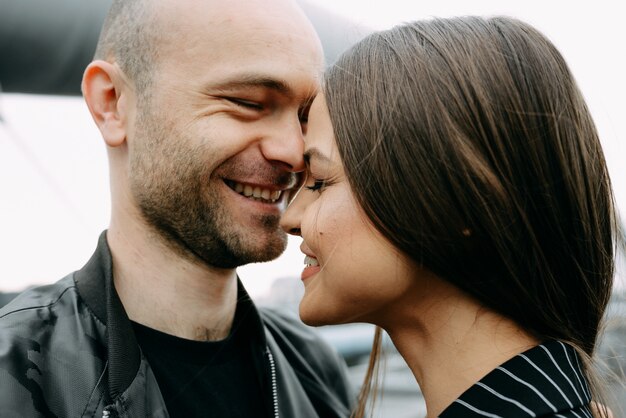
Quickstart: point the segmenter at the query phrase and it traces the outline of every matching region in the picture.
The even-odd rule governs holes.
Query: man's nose
[[[299,172],[303,171],[305,167],[303,158],[304,142],[302,127],[296,114],[295,116],[282,121],[273,127],[271,134],[262,140],[261,145],[261,151],[266,160],[278,165],[282,166],[287,170],[293,172]]]

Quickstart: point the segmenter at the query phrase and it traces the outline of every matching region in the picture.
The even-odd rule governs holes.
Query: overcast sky
[[[7,123],[0,125],[0,285],[0,291],[17,290],[32,284],[50,283],[81,267],[94,250],[98,235],[108,225],[109,203],[106,155],[99,135],[81,99],[1,94],[0,110]],[[404,21],[430,17],[472,14],[490,15],[503,14],[519,18],[534,25],[548,36],[563,53],[582,89],[600,132],[615,188],[618,204],[626,214],[626,81],[626,50],[623,45],[626,35],[618,2],[518,1],[410,1],[390,0],[371,2],[338,0],[315,0],[318,4],[372,28],[383,29]],[[263,295],[274,278],[289,276],[298,277],[303,265],[298,240],[292,240],[286,253],[275,262],[241,268],[240,273],[252,295]]]

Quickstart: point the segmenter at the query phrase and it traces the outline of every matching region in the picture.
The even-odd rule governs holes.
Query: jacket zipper
[[[276,370],[274,358],[271,352],[267,346],[266,349],[266,353],[269,361],[271,374],[271,378],[272,392],[274,412],[274,418],[279,418],[278,399],[277,383]]]
[[[273,356],[271,352],[267,346],[266,351],[270,367],[273,404],[274,418],[280,418],[279,413],[278,402],[277,379],[275,361]],[[103,412],[102,418],[112,418],[111,411],[105,408]]]

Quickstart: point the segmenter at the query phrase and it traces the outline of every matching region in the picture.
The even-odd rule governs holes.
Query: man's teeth
[[[318,266],[319,266],[319,263],[317,259],[309,256],[307,256],[309,255],[305,256],[304,263],[307,267]]]
[[[253,187],[249,185],[245,185],[240,183],[231,183],[231,188],[240,194],[246,197],[250,198],[254,200],[267,201],[273,203],[280,199],[282,193],[280,190],[274,191],[267,189],[263,189],[259,187]]]

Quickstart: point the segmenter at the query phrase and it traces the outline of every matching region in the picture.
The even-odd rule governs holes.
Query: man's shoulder
[[[41,315],[41,311],[54,307],[69,292],[75,292],[75,287],[72,273],[64,278],[52,284],[35,287],[26,290],[20,293],[12,300],[0,309],[0,329],[2,325],[15,319],[24,320],[31,316],[35,319],[44,320],[47,315]]]
[[[19,295],[0,310],[0,388],[0,416],[79,416],[93,397],[101,394],[95,388],[105,370],[106,358],[106,327],[99,322],[79,297],[72,274],[55,283],[27,290]]]
[[[347,370],[345,362],[338,352],[319,335],[316,330],[303,324],[295,314],[274,308],[263,307],[259,309],[267,330],[279,349],[300,380],[307,389],[307,393],[318,411],[319,416],[348,416],[354,399],[353,389],[347,377]]]
[[[279,332],[290,340],[297,344],[303,343],[307,344],[314,343],[326,344],[319,335],[313,328],[306,325],[293,312],[278,308],[265,306],[258,307],[258,309],[265,324],[270,327],[270,331]]]
[[[73,273],[55,283],[28,289],[18,295],[6,305],[0,309],[0,346],[12,345],[18,341],[28,341],[33,345],[42,347],[60,344],[70,347],[69,341],[87,333],[95,338],[101,338],[105,330],[104,324],[99,323],[88,307],[82,302],[74,281]]]
[[[334,348],[329,343],[323,339],[315,329],[302,323],[300,319],[292,312],[276,308],[266,307],[260,307],[259,311],[266,326],[283,351],[297,355],[322,373],[326,370],[339,367],[341,368],[345,367],[345,363]]]

